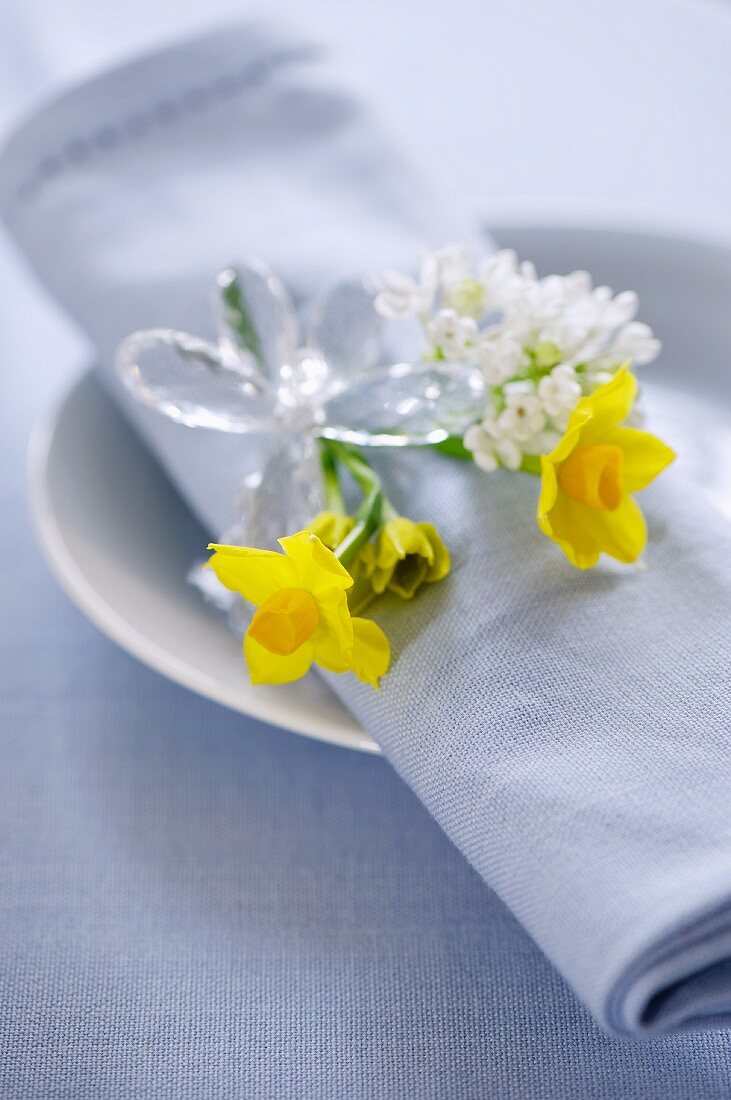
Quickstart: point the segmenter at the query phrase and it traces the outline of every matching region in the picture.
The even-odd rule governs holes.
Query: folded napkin
[[[0,209],[7,225],[46,284],[93,338],[115,392],[198,515],[218,535],[236,520],[235,493],[252,459],[238,438],[183,431],[123,395],[112,375],[117,343],[135,329],[166,326],[213,337],[210,290],[214,276],[225,266],[259,256],[284,280],[298,304],[351,275],[410,263],[420,247],[473,235],[472,227],[452,223],[425,186],[387,142],[370,113],[343,88],[346,79],[315,47],[259,23],[229,27],[137,60],[67,92],[26,122],[5,147],[0,174]]]
[[[653,532],[651,569],[645,573],[603,567],[587,575],[572,570],[534,525],[535,483],[515,476],[491,475],[423,453],[388,457],[395,481],[415,518],[437,520],[455,556],[451,580],[421,593],[407,613],[385,599],[376,610],[398,656],[379,696],[347,677],[331,677],[332,684],[456,843],[510,907],[600,1020],[618,1032],[634,1035],[731,1024],[731,688],[731,529],[672,471],[646,496]],[[383,139],[364,107],[340,90],[337,71],[299,40],[253,26],[235,28],[144,58],[68,93],[27,122],[12,139],[0,164],[0,205],[6,224],[49,288],[93,337],[112,385],[113,350],[127,331],[169,325],[206,335],[210,327],[208,286],[218,268],[259,253],[285,278],[300,302],[342,274],[409,265],[419,245],[464,239],[471,231],[451,223]],[[185,430],[131,404],[128,411],[214,534],[233,520],[233,493],[248,461],[240,439]]]

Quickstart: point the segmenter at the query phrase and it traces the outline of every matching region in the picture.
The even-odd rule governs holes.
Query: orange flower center
[[[623,456],[621,448],[614,444],[580,446],[564,461],[559,470],[558,478],[561,488],[573,500],[596,510],[607,511],[614,511],[621,502],[623,494],[622,476]]]
[[[262,604],[254,615],[248,632],[251,637],[271,653],[280,656],[287,656],[293,653],[313,635],[319,623],[319,613],[315,598],[307,591],[300,588],[284,588],[277,591]]]

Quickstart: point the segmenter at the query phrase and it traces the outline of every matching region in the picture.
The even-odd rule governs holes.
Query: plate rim
[[[38,415],[32,427],[28,444],[26,470],[30,514],[37,542],[54,577],[68,597],[103,634],[142,663],[177,684],[236,712],[296,734],[341,747],[382,756],[381,747],[353,720],[353,728],[337,732],[322,728],[305,720],[294,725],[291,706],[274,702],[268,697],[266,702],[247,697],[244,706],[241,696],[224,682],[212,678],[195,666],[170,653],[127,620],[100,594],[79,566],[64,537],[47,474],[55,437],[67,406],[93,373],[94,368],[89,368],[73,378],[55,397],[49,408]]]

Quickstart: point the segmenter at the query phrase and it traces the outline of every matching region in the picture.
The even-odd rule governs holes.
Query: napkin
[[[128,333],[145,327],[169,327],[213,337],[210,287],[220,269],[253,256],[263,259],[284,280],[298,305],[347,276],[410,263],[421,246],[474,236],[474,227],[454,219],[381,132],[378,123],[347,88],[346,75],[303,38],[257,23],[221,29],[131,62],[70,90],[28,120],[6,145],[0,172],[0,208],[6,223],[46,285],[93,338],[109,379],[118,342]],[[196,512],[217,535],[236,520],[235,491],[255,460],[237,438],[181,431],[121,393],[114,378],[113,389]]]
[[[376,612],[398,655],[380,697],[344,676],[330,681],[456,844],[504,900],[602,1023],[620,1034],[640,1035],[731,1024],[731,692],[728,685],[731,613],[731,536],[727,523],[672,471],[646,497],[653,534],[650,570],[644,573],[604,567],[585,575],[572,570],[534,525],[536,484],[526,477],[495,476],[421,452],[388,458],[394,493],[414,517],[437,521],[455,556],[451,580],[424,591],[407,610],[384,599]],[[210,331],[208,288],[216,270],[251,253],[263,256],[293,288],[299,303],[341,275],[408,265],[418,247],[472,236],[472,224],[456,224],[385,138],[332,63],[298,38],[257,25],[229,28],[142,58],[68,92],[30,119],[11,139],[0,165],[0,209],[11,232],[47,286],[93,337],[113,391],[126,402],[112,375],[113,350],[126,332],[149,325],[180,327],[205,335]],[[232,494],[249,461],[240,440],[178,428],[135,406],[126,408],[213,534],[233,520]]]

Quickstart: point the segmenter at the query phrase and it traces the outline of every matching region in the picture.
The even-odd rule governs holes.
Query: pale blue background
[[[0,967],[0,1092],[8,1096],[578,1097],[725,1097],[731,1092],[731,1044],[728,1032],[632,1045],[605,1038],[551,968],[384,762],[312,744],[224,712],[169,685],[113,648],[58,593],[32,547],[22,500],[22,456],[31,414],[70,369],[83,345],[45,304],[41,307],[9,254],[0,256],[0,319],[3,335],[1,471],[3,564],[0,633]],[[65,6],[64,18],[28,3],[28,57],[10,48],[20,82],[3,102],[7,118],[29,91],[27,77],[38,91],[75,64],[106,60],[115,51],[81,5]],[[723,174],[676,155],[675,172],[653,167],[660,207],[680,217],[697,182],[703,180],[706,213],[722,216]],[[666,49],[643,66],[644,44],[630,44],[631,72],[652,72],[658,109],[684,36],[669,23],[658,28]],[[607,174],[594,172],[597,190],[589,193],[587,155],[577,149],[574,175],[545,184],[554,200],[609,201]],[[507,169],[504,143],[493,159],[490,200],[525,186],[525,151]],[[702,65],[686,59],[682,103],[713,103]],[[582,42],[599,53],[610,8],[590,4],[599,22],[585,22]],[[718,147],[717,135],[696,116],[688,157]],[[636,204],[651,203],[650,176],[644,168],[633,175]],[[654,126],[654,151],[670,165],[672,131]],[[630,149],[653,124],[647,114],[623,140]],[[464,171],[465,187],[477,190],[485,182]],[[130,8],[127,39],[139,38]],[[34,326],[26,344],[21,331],[29,316]],[[121,9],[113,8],[109,27],[121,25]],[[612,151],[623,142],[609,127]],[[704,25],[712,5],[698,4]],[[626,20],[630,7],[610,9]]]

